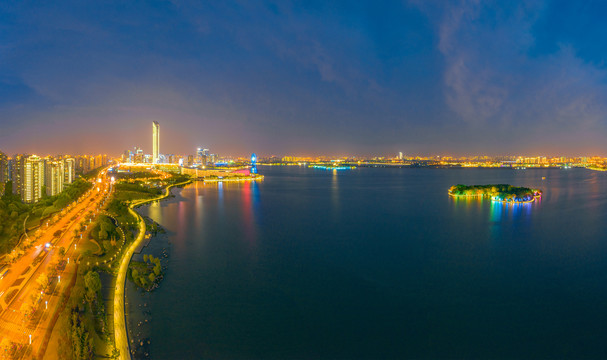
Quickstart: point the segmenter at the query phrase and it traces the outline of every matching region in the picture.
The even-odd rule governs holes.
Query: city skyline
[[[563,4],[538,2],[531,4],[422,3],[413,2],[387,2],[373,7],[368,4],[340,4],[310,3],[304,6],[282,3],[200,5],[188,2],[122,6],[89,4],[40,4],[36,11],[25,3],[0,6],[6,47],[0,80],[0,126],[0,147],[9,153],[116,153],[135,145],[147,147],[149,121],[163,123],[163,144],[168,153],[188,154],[200,144],[224,154],[353,154],[420,154],[485,155],[524,154],[607,155],[603,145],[607,130],[605,47],[598,36],[606,27],[598,16],[605,10],[603,4]]]

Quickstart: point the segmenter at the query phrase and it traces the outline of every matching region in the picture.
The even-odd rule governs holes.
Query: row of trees
[[[117,173],[115,176],[119,179],[131,180],[132,179],[142,179],[157,178],[158,176],[157,174],[147,171],[137,171],[139,172],[125,173]]]
[[[159,195],[163,192],[161,190],[155,187],[151,187],[144,185],[141,181],[137,181],[132,183],[120,183],[115,185],[116,190],[123,191],[127,191],[143,193],[153,195]]]
[[[99,273],[95,271],[88,271],[83,277],[74,287],[68,308],[68,315],[61,324],[61,336],[59,340],[59,357],[77,360],[89,360],[95,358],[95,335],[102,337],[106,336],[106,315],[101,292],[101,284]]]
[[[23,231],[24,222],[27,217],[28,221],[44,218],[54,212],[59,211],[73,201],[77,199],[90,189],[92,184],[82,179],[77,179],[74,183],[67,187],[61,194],[51,197],[45,196],[38,202],[34,204],[26,204],[21,201],[21,197],[17,194],[13,194],[11,181],[7,182],[4,193],[0,199],[0,239],[0,253],[6,253],[11,251],[17,243]]]

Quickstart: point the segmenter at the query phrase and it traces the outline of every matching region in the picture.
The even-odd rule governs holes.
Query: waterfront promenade
[[[125,308],[125,295],[126,275],[130,261],[135,251],[145,238],[145,233],[146,229],[145,222],[141,216],[133,209],[138,206],[148,202],[158,201],[169,196],[171,187],[183,185],[192,182],[189,180],[184,182],[167,186],[164,194],[155,198],[133,201],[129,206],[129,212],[137,218],[139,226],[138,234],[136,238],[130,246],[126,250],[121,259],[114,289],[114,298],[113,302],[114,308],[114,334],[116,347],[119,351],[119,359],[124,360],[131,359],[130,350],[128,339],[128,332],[126,327]]]

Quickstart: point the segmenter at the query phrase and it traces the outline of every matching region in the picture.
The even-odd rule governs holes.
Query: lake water
[[[154,359],[312,359],[489,358],[607,358],[607,173],[586,170],[418,169],[379,169],[365,168],[335,172],[296,167],[260,167],[266,179],[257,183],[195,184],[172,191],[177,197],[143,207],[139,211],[166,227],[171,245],[167,277],[151,297],[151,354]],[[543,189],[544,197],[534,204],[507,205],[484,200],[457,200],[446,195],[451,184],[505,183]]]

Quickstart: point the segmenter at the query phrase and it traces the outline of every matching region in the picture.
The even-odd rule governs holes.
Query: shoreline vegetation
[[[139,206],[149,202],[161,200],[170,196],[172,187],[178,187],[189,183],[192,181],[188,176],[174,176],[169,180],[167,185],[164,189],[164,194],[155,197],[144,199],[132,199],[129,201],[128,210],[131,215],[137,219],[138,226],[139,230],[136,238],[128,247],[120,259],[114,289],[113,301],[114,311],[114,336],[116,352],[126,357],[126,353],[130,357],[131,351],[129,343],[128,332],[125,316],[125,287],[129,265],[135,250],[142,243],[145,238],[146,232],[146,225],[145,220],[133,209]]]
[[[473,185],[463,185],[459,184],[451,187],[448,191],[448,195],[455,197],[491,197],[492,201],[508,203],[529,203],[534,201],[542,196],[542,191],[538,189],[533,189],[525,187],[516,187],[511,185],[505,184]]]
[[[154,233],[159,231],[155,223],[149,224],[136,213],[133,208],[146,202],[163,199],[169,194],[172,187],[191,182],[188,176],[158,172],[149,172],[133,175],[117,174],[111,197],[94,213],[88,214],[84,225],[74,235],[81,235],[83,240],[78,244],[79,256],[75,261],[78,265],[73,287],[69,293],[65,294],[64,306],[52,335],[57,346],[53,348],[58,358],[86,359],[101,358],[130,358],[124,310],[124,291],[127,269],[133,254],[133,250],[138,247],[148,232]],[[162,279],[163,268],[158,268],[156,258],[149,258],[141,264],[135,264],[137,279],[141,284],[149,286],[149,290]],[[120,314],[122,321],[116,322],[116,313]],[[142,281],[142,275],[146,275],[146,281]],[[107,289],[102,295],[100,288]],[[114,314],[108,311],[114,309]]]

